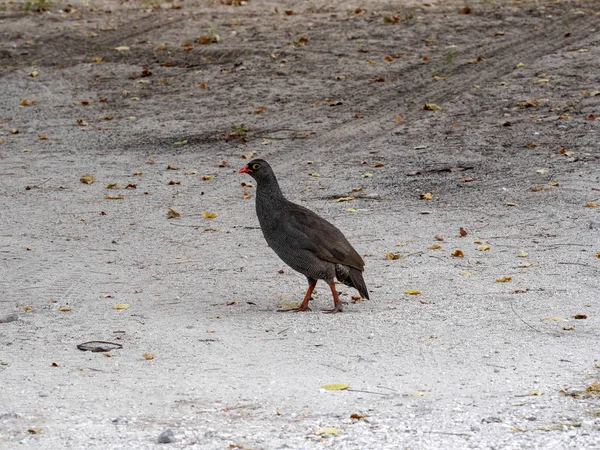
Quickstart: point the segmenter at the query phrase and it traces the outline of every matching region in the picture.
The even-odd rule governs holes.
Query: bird
[[[308,304],[318,280],[323,280],[329,285],[333,298],[334,308],[322,312],[329,313],[338,313],[343,311],[335,285],[335,278],[342,283],[356,289],[363,298],[369,299],[369,293],[363,278],[364,261],[337,227],[307,208],[287,200],[281,190],[275,174],[270,165],[264,159],[253,159],[240,169],[238,173],[250,175],[257,182],[256,199],[256,213],[266,242],[286,264],[296,271],[306,276],[309,285],[300,307],[288,309],[283,311],[310,311]]]

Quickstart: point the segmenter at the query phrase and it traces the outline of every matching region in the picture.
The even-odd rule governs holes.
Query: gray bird
[[[269,164],[261,159],[254,159],[240,169],[238,173],[247,173],[257,181],[256,204],[256,211],[263,234],[268,244],[287,265],[306,276],[309,286],[305,296],[300,306],[289,311],[310,311],[308,304],[318,279],[328,283],[333,296],[334,308],[323,312],[332,313],[342,312],[342,306],[335,287],[334,279],[356,289],[363,298],[369,299],[368,291],[362,276],[364,261],[347,240],[340,230],[326,220],[304,207],[288,201],[282,193],[275,175]]]

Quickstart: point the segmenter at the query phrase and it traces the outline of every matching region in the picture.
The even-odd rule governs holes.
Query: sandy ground
[[[158,434],[170,427],[176,439],[168,448],[259,449],[600,448],[600,258],[600,168],[600,4],[591,1],[535,2],[470,1],[470,14],[460,14],[461,3],[251,1],[239,6],[218,2],[56,2],[47,12],[24,13],[21,2],[0,3],[0,448],[53,448],[146,449],[158,447]],[[342,286],[345,313],[327,316],[317,311],[332,305],[326,284],[319,284],[311,313],[278,313],[277,308],[302,299],[307,280],[286,268],[264,243],[254,211],[252,186],[246,200],[241,182],[253,181],[237,172],[251,151],[271,162],[288,197],[318,212],[340,227],[364,258],[371,301],[353,302],[354,291]],[[123,349],[95,353],[79,351],[76,345],[93,339],[121,343]],[[346,382],[348,390],[325,391],[321,385]],[[93,184],[79,182],[84,174],[94,175]],[[169,219],[169,207],[181,216]]]

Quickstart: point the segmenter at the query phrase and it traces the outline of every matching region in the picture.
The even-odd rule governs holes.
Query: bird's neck
[[[270,179],[263,180],[257,181],[257,198],[268,199],[272,204],[276,204],[285,201],[285,198],[281,190],[277,180],[274,174],[268,178]]]

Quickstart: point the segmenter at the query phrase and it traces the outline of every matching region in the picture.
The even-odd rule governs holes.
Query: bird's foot
[[[279,309],[278,312],[298,312],[311,311],[311,309],[307,306],[303,307],[302,306],[295,308],[283,309]]]
[[[341,306],[336,305],[333,309],[325,310],[322,311],[322,313],[329,314],[341,313],[343,310]]]

